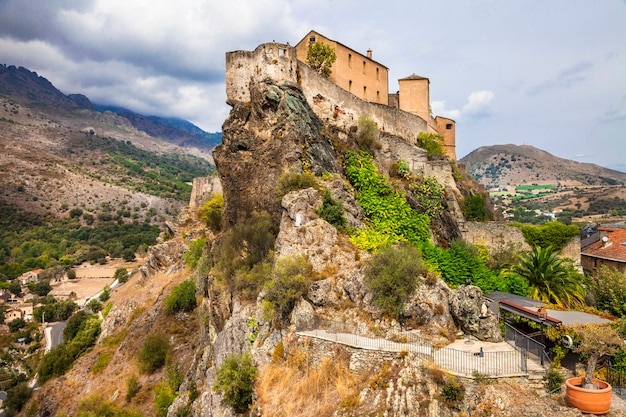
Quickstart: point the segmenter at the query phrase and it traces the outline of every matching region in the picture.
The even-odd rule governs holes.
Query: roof
[[[584,248],[581,254],[587,256],[620,262],[626,262],[626,229],[617,229],[601,228],[600,230],[607,232],[606,241],[604,237]]]
[[[344,47],[345,48],[350,50],[364,58],[381,66],[385,68],[385,70],[389,68],[379,62],[367,56],[362,54],[355,50],[338,41],[331,39],[326,36],[319,33],[314,30],[310,30],[296,45],[298,45],[303,42],[303,41],[308,40],[311,35],[311,34],[315,34]]]
[[[399,79],[399,81],[408,80],[430,80],[426,77],[420,76],[414,73],[409,76]]]
[[[547,316],[542,320],[538,313],[539,308],[545,307],[545,303],[530,298],[498,291],[495,291],[484,296],[492,302],[488,308],[495,313],[500,309],[511,312],[515,314],[543,324],[556,326],[560,325],[569,326],[580,324],[600,324],[609,323],[612,321],[593,314],[570,310],[566,311],[556,310],[546,308]]]

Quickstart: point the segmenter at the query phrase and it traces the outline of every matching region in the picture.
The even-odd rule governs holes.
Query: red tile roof
[[[626,229],[614,229],[602,228],[602,230],[608,232],[606,236],[609,239],[605,242],[601,239],[583,250],[582,255],[612,260],[620,262],[626,262]]]

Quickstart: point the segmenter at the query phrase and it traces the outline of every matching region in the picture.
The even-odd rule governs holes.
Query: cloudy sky
[[[224,71],[225,51],[254,49],[259,43],[273,41],[297,43],[311,28],[362,53],[371,48],[375,59],[390,69],[389,91],[397,91],[397,80],[413,73],[430,78],[433,113],[457,120],[457,154],[459,159],[479,146],[508,143],[533,145],[561,157],[626,170],[626,4],[625,0],[389,0],[385,2],[368,0],[175,0],[0,0],[0,64],[23,66],[47,78],[64,93],[83,93],[96,103],[120,105],[142,113],[184,118],[211,132],[219,131],[230,109],[225,103]]]

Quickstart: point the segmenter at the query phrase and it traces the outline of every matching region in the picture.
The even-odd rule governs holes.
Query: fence
[[[542,366],[547,367],[550,365],[551,361],[546,352],[546,346],[539,342],[524,334],[507,323],[505,323],[505,340],[515,347],[526,351],[531,355],[535,356],[540,362]]]
[[[445,348],[435,349],[430,341],[410,331],[393,332],[386,335],[376,335],[376,329],[368,326],[316,318],[297,327],[297,333],[303,336],[313,337],[361,349],[376,350],[391,352],[397,352],[406,351],[417,355],[456,375],[472,377],[479,375],[490,377],[517,376],[528,374],[528,354],[526,350],[504,351],[468,351]]]
[[[626,366],[620,366],[612,365],[609,363],[606,367],[606,380],[612,387],[614,392],[621,397],[624,397],[626,394]]]

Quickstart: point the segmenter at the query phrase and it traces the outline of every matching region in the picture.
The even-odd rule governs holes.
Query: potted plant
[[[609,411],[611,403],[612,389],[611,385],[606,382],[593,378],[597,362],[605,355],[614,355],[624,343],[617,331],[609,324],[586,324],[577,326],[573,329],[577,343],[572,347],[573,351],[578,353],[587,360],[584,377],[574,377],[566,380],[566,397],[569,404],[585,413],[598,414],[604,414]]]

